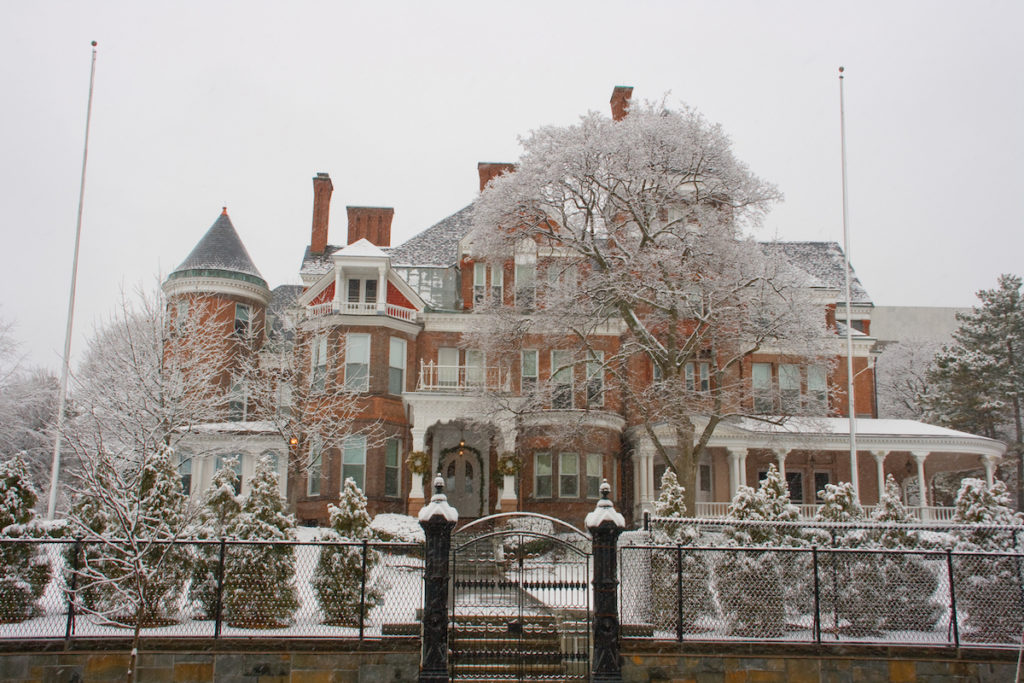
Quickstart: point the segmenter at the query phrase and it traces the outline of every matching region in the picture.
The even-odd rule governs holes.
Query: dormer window
[[[347,301],[350,303],[377,303],[377,287],[378,283],[376,279],[357,279],[353,278],[348,280],[348,296]]]

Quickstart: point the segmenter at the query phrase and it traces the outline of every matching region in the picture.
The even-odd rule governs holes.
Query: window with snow
[[[534,349],[525,349],[521,351],[521,393],[533,392],[536,388],[538,376],[538,351]]]
[[[604,405],[604,356],[602,351],[592,351],[586,365],[586,370],[587,376],[586,381],[587,403],[588,407],[599,407]]]
[[[603,458],[601,454],[597,453],[591,453],[586,456],[586,477],[587,497],[593,499],[600,498],[600,487],[603,477]]]
[[[553,472],[552,471],[552,458],[550,453],[536,453],[534,457],[534,498],[550,498],[552,495]]]
[[[754,409],[755,413],[764,414],[770,414],[774,412],[774,405],[772,375],[772,365],[769,363],[752,363],[752,382]]]
[[[579,456],[575,453],[559,453],[559,497],[566,498],[574,498],[579,497]]]
[[[405,385],[405,379],[406,357],[407,347],[406,340],[395,337],[391,337],[389,343],[389,360],[388,393],[395,395],[399,395],[404,391]]]
[[[360,490],[364,490],[365,484],[366,446],[367,441],[365,435],[352,435],[345,439],[343,448],[342,467],[342,486],[347,479],[352,478]]]
[[[514,273],[515,281],[515,304],[522,310],[529,311],[533,309],[535,305],[536,291],[536,266],[532,263],[516,263]]]
[[[385,475],[384,480],[385,496],[392,497],[398,497],[400,493],[400,461],[401,463],[400,442],[398,438],[390,438],[386,441],[385,448]]]
[[[241,338],[247,338],[251,333],[251,306],[241,303],[235,303],[234,331],[235,335]]]
[[[551,379],[552,389],[551,408],[556,409],[569,409],[573,407],[573,393],[572,380],[573,376],[572,357],[572,352],[568,350],[552,350],[551,355]]]
[[[324,451],[322,442],[319,436],[313,434],[309,441],[309,456],[306,474],[307,476],[307,496],[319,496],[322,492],[323,469]]]
[[[320,335],[313,339],[311,347],[311,370],[310,374],[311,380],[311,389],[315,392],[322,392],[325,388],[327,372],[327,347],[328,339],[326,335]]]

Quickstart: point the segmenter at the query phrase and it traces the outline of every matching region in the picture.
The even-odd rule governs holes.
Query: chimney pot
[[[333,185],[328,174],[319,171],[313,179],[313,186],[314,196],[310,253],[319,255],[325,253],[328,240],[328,233],[330,201],[333,190]]]
[[[346,206],[348,217],[348,232],[347,243],[351,244],[364,238],[378,247],[390,247],[391,225],[394,213],[394,209],[390,207],[360,207]]]
[[[504,162],[478,162],[478,170],[480,185],[480,191],[482,192],[490,181],[496,177],[514,170],[516,164]]]
[[[621,121],[627,114],[633,88],[632,86],[615,86],[610,100],[612,117],[614,121]]]

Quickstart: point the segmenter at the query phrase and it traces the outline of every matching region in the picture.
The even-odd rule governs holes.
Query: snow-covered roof
[[[267,287],[266,281],[256,267],[233,225],[225,209],[185,259],[171,274],[168,278],[181,277],[194,273],[209,275],[209,271],[222,271],[255,278],[263,287]]]
[[[826,286],[839,290],[842,297],[845,297],[844,256],[840,246],[837,242],[792,241],[762,242],[762,247],[767,254],[780,253],[795,265],[821,281]],[[872,305],[870,297],[853,270],[851,264],[851,304]],[[845,298],[840,299],[845,303]]]
[[[355,242],[333,252],[334,255],[339,256],[372,257],[387,257],[387,253],[364,237]]]
[[[774,420],[766,421],[749,418],[742,418],[730,424],[745,431],[767,433],[815,433],[849,435],[849,418],[795,416],[786,418],[779,424],[773,424]],[[887,419],[857,418],[857,435],[896,436],[935,436],[979,439],[983,438],[972,434],[912,420],[902,419]]]
[[[399,246],[389,250],[392,266],[423,266],[446,267],[454,265],[458,260],[458,247],[460,240],[468,234],[472,226],[473,205],[471,204],[440,221]]]
[[[228,422],[208,423],[193,425],[187,430],[194,433],[205,434],[232,433],[263,434],[275,434],[279,432],[272,421],[229,421]]]

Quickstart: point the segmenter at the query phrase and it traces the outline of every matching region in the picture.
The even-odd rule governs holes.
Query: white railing
[[[306,306],[306,320],[335,314],[344,315],[383,315],[407,322],[415,322],[417,313],[416,309],[411,309],[388,303],[339,302],[330,301],[322,303]]]
[[[505,392],[511,391],[511,374],[508,368],[465,365],[440,365],[433,362],[421,362],[417,391],[463,391],[487,389]]]
[[[935,506],[905,506],[908,513],[921,522],[926,523],[946,524],[951,523],[955,512],[955,507]],[[708,519],[718,519],[726,517],[730,502],[716,501],[718,502],[695,502],[696,517]],[[814,518],[819,506],[814,504],[798,504],[801,519],[810,521]],[[866,517],[870,518],[874,511],[876,506],[866,504],[863,508]]]

